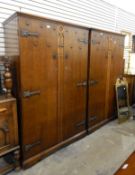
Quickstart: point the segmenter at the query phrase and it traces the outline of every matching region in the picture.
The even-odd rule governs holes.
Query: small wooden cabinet
[[[17,115],[16,102],[15,98],[7,98],[4,96],[0,96],[0,158],[1,158],[0,162],[2,161],[5,163],[0,163],[4,165],[2,166],[0,166],[0,174],[6,173],[7,172],[12,169],[18,168],[19,166],[19,151],[18,134],[18,130]]]

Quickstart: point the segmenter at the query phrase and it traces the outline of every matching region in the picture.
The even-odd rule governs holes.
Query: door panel
[[[99,31],[92,31],[91,36],[91,46],[90,57],[89,78],[90,83],[89,88],[89,110],[88,114],[89,118],[89,125],[92,126],[105,120],[112,117],[113,114],[114,116],[115,100],[115,89],[114,87],[117,77],[123,74],[124,63],[123,58],[123,49],[124,37],[122,36],[117,35],[103,32]]]
[[[88,37],[88,31],[86,30],[80,29],[73,27],[68,26],[64,26],[64,50],[63,71],[63,90],[62,97],[63,95],[62,112],[62,125],[63,139],[66,139],[84,130],[85,129],[86,113],[86,88],[85,84],[87,79],[87,67]],[[82,83],[83,83],[84,81],[84,87]]]
[[[58,116],[57,111],[58,105],[57,107],[58,93],[57,95],[58,87],[58,70],[57,47],[57,24],[47,21],[43,22],[43,21],[26,18],[21,17],[19,21],[20,21],[20,25],[21,29],[31,32],[31,36],[20,36],[20,50],[21,54],[20,63],[21,88],[22,117],[22,126],[23,130],[22,132],[24,151],[25,158],[32,156],[44,149],[46,149],[58,143]]]
[[[107,74],[108,58],[107,60],[108,48],[108,36],[106,33],[98,31],[91,31],[91,36],[90,53],[90,57],[89,76],[89,96],[88,109],[88,113],[89,125],[92,126],[104,120],[105,118],[106,97],[106,90]]]

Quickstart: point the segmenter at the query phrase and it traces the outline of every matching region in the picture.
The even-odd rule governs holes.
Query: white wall
[[[0,0],[0,55],[4,55],[4,33],[2,25],[2,22],[5,20],[16,11],[29,13],[31,14],[48,17],[50,18],[64,21],[89,27],[93,27],[107,30],[112,31],[121,32],[121,30],[125,30],[130,32],[135,33],[135,15],[131,14],[120,9],[114,6],[109,4],[102,0]]]

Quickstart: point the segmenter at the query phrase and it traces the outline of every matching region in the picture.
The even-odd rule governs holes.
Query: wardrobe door
[[[105,120],[106,97],[107,76],[108,60],[108,34],[105,33],[101,31],[93,30],[91,32],[90,55],[89,74],[89,88],[88,107],[88,113],[89,127],[92,127],[100,122]]]
[[[82,29],[75,27],[68,26],[64,26],[64,48],[63,69],[63,79],[62,108],[62,127],[63,139],[66,139],[73,136],[78,133],[85,130],[86,118],[86,100],[87,72],[87,68],[88,46],[88,30]]]
[[[110,51],[111,49],[110,63],[109,68],[110,72],[109,85],[108,102],[108,117],[112,117],[117,114],[115,113],[113,112],[116,112],[116,103],[115,86],[116,80],[119,76],[123,75],[124,71],[124,61],[123,57],[124,47],[124,36],[120,35],[113,34],[111,35],[110,36]]]
[[[22,116],[22,134],[23,154],[23,158],[26,159],[40,152],[44,149],[46,149],[58,143],[58,117],[57,113],[58,85],[58,70],[57,47],[57,24],[47,21],[42,21],[31,18],[19,17],[20,33],[20,51],[21,55],[20,60],[20,84],[21,92],[20,92]]]

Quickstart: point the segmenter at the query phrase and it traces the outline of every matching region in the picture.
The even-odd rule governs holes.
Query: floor
[[[95,132],[80,140],[58,151],[47,158],[41,161],[33,167],[26,170],[25,171],[21,171],[17,173],[13,172],[7,175],[113,175],[116,171],[135,149],[135,121],[131,120],[122,124],[118,124],[117,121],[113,121],[101,128]]]
[[[116,173],[115,175],[131,175],[135,174],[135,152],[133,152],[126,161],[125,163],[124,161],[124,163]]]

